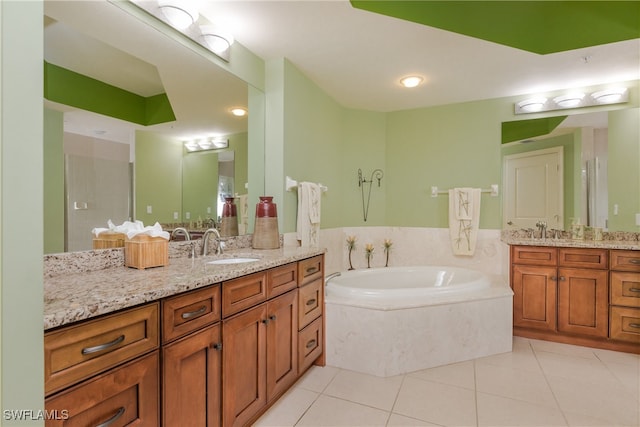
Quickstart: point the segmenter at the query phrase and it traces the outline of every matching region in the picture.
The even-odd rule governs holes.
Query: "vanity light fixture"
[[[516,115],[518,112],[523,113],[529,113],[542,111],[544,109],[547,102],[547,98],[541,97],[534,97],[521,101],[516,104]]]
[[[229,110],[232,115],[239,117],[243,117],[247,115],[248,113],[246,109],[242,107],[234,107]]]
[[[553,100],[559,107],[564,108],[575,108],[581,105],[584,97],[584,93],[572,93],[574,94],[563,95],[555,97]]]
[[[186,141],[183,144],[185,148],[188,152],[204,151],[209,150],[213,150],[225,148],[228,148],[229,144],[228,138],[224,137],[212,137],[210,138],[205,138],[197,139]]]
[[[197,21],[199,17],[199,13],[196,7],[192,3],[194,2],[175,0],[158,0],[158,7],[169,23],[175,28],[179,30],[184,30],[186,29]]]
[[[400,80],[401,85],[407,88],[411,88],[416,87],[421,84],[424,80],[422,77],[418,76],[406,76]]]
[[[628,94],[626,88],[614,88],[595,92],[590,96],[599,104],[613,104],[621,102],[625,102],[628,98]]]
[[[229,32],[218,26],[212,25],[202,25],[200,29],[202,37],[207,46],[215,53],[219,55],[228,51],[228,50],[234,42],[233,35]]]

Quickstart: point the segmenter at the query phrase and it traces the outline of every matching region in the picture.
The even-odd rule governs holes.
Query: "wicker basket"
[[[125,261],[125,266],[134,268],[143,269],[168,265],[168,240],[161,237],[153,237],[145,235],[140,235],[130,239],[126,239],[124,243]]]
[[[125,239],[125,234],[117,232],[109,231],[105,231],[98,234],[98,236],[93,238],[93,249],[98,249],[119,248],[124,247]]]

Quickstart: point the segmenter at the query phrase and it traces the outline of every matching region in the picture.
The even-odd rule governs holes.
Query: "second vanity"
[[[45,408],[53,415],[46,425],[57,426],[72,421],[82,425],[207,426],[249,426],[294,383],[312,364],[324,365],[324,251],[319,249],[283,248],[275,250],[243,250],[236,256],[260,258],[252,263],[210,264],[211,257],[171,259],[168,266],[154,269],[136,270],[119,267],[84,273],[63,274],[45,278]]]
[[[510,246],[510,282],[514,292],[513,321],[514,335],[539,339],[640,354],[640,246],[635,242],[618,242],[612,241],[592,242],[586,241],[503,238]]]

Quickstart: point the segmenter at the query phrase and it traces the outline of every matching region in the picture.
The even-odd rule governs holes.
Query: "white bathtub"
[[[367,269],[343,272],[339,276],[328,279],[326,285],[326,320],[327,364],[338,367],[381,376],[389,376],[511,351],[512,339],[512,292],[505,280],[473,270],[454,267],[421,266]]]

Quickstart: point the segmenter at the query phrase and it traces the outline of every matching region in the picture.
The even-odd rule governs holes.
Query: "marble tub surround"
[[[544,239],[537,237],[531,238],[530,233],[522,230],[504,230],[501,235],[501,240],[509,245],[547,246],[554,247],[597,248],[608,249],[636,250],[640,250],[640,233],[628,232],[603,232],[603,240],[596,241],[591,239],[586,238],[582,240],[577,240],[571,239],[569,233],[565,232],[561,232],[559,238],[553,238],[548,232],[548,237]]]
[[[223,257],[256,257],[258,261],[239,264],[213,265],[206,262],[220,258],[216,256],[200,256],[195,258],[181,257],[173,258],[167,266],[141,270],[126,268],[122,264],[92,271],[69,271],[64,274],[45,276],[44,283],[44,326],[45,330],[119,310],[238,277],[321,254],[325,252],[323,248],[280,247],[280,249],[264,250],[256,250],[249,248],[227,250]],[[85,255],[89,257],[98,255],[75,253],[82,259]]]

